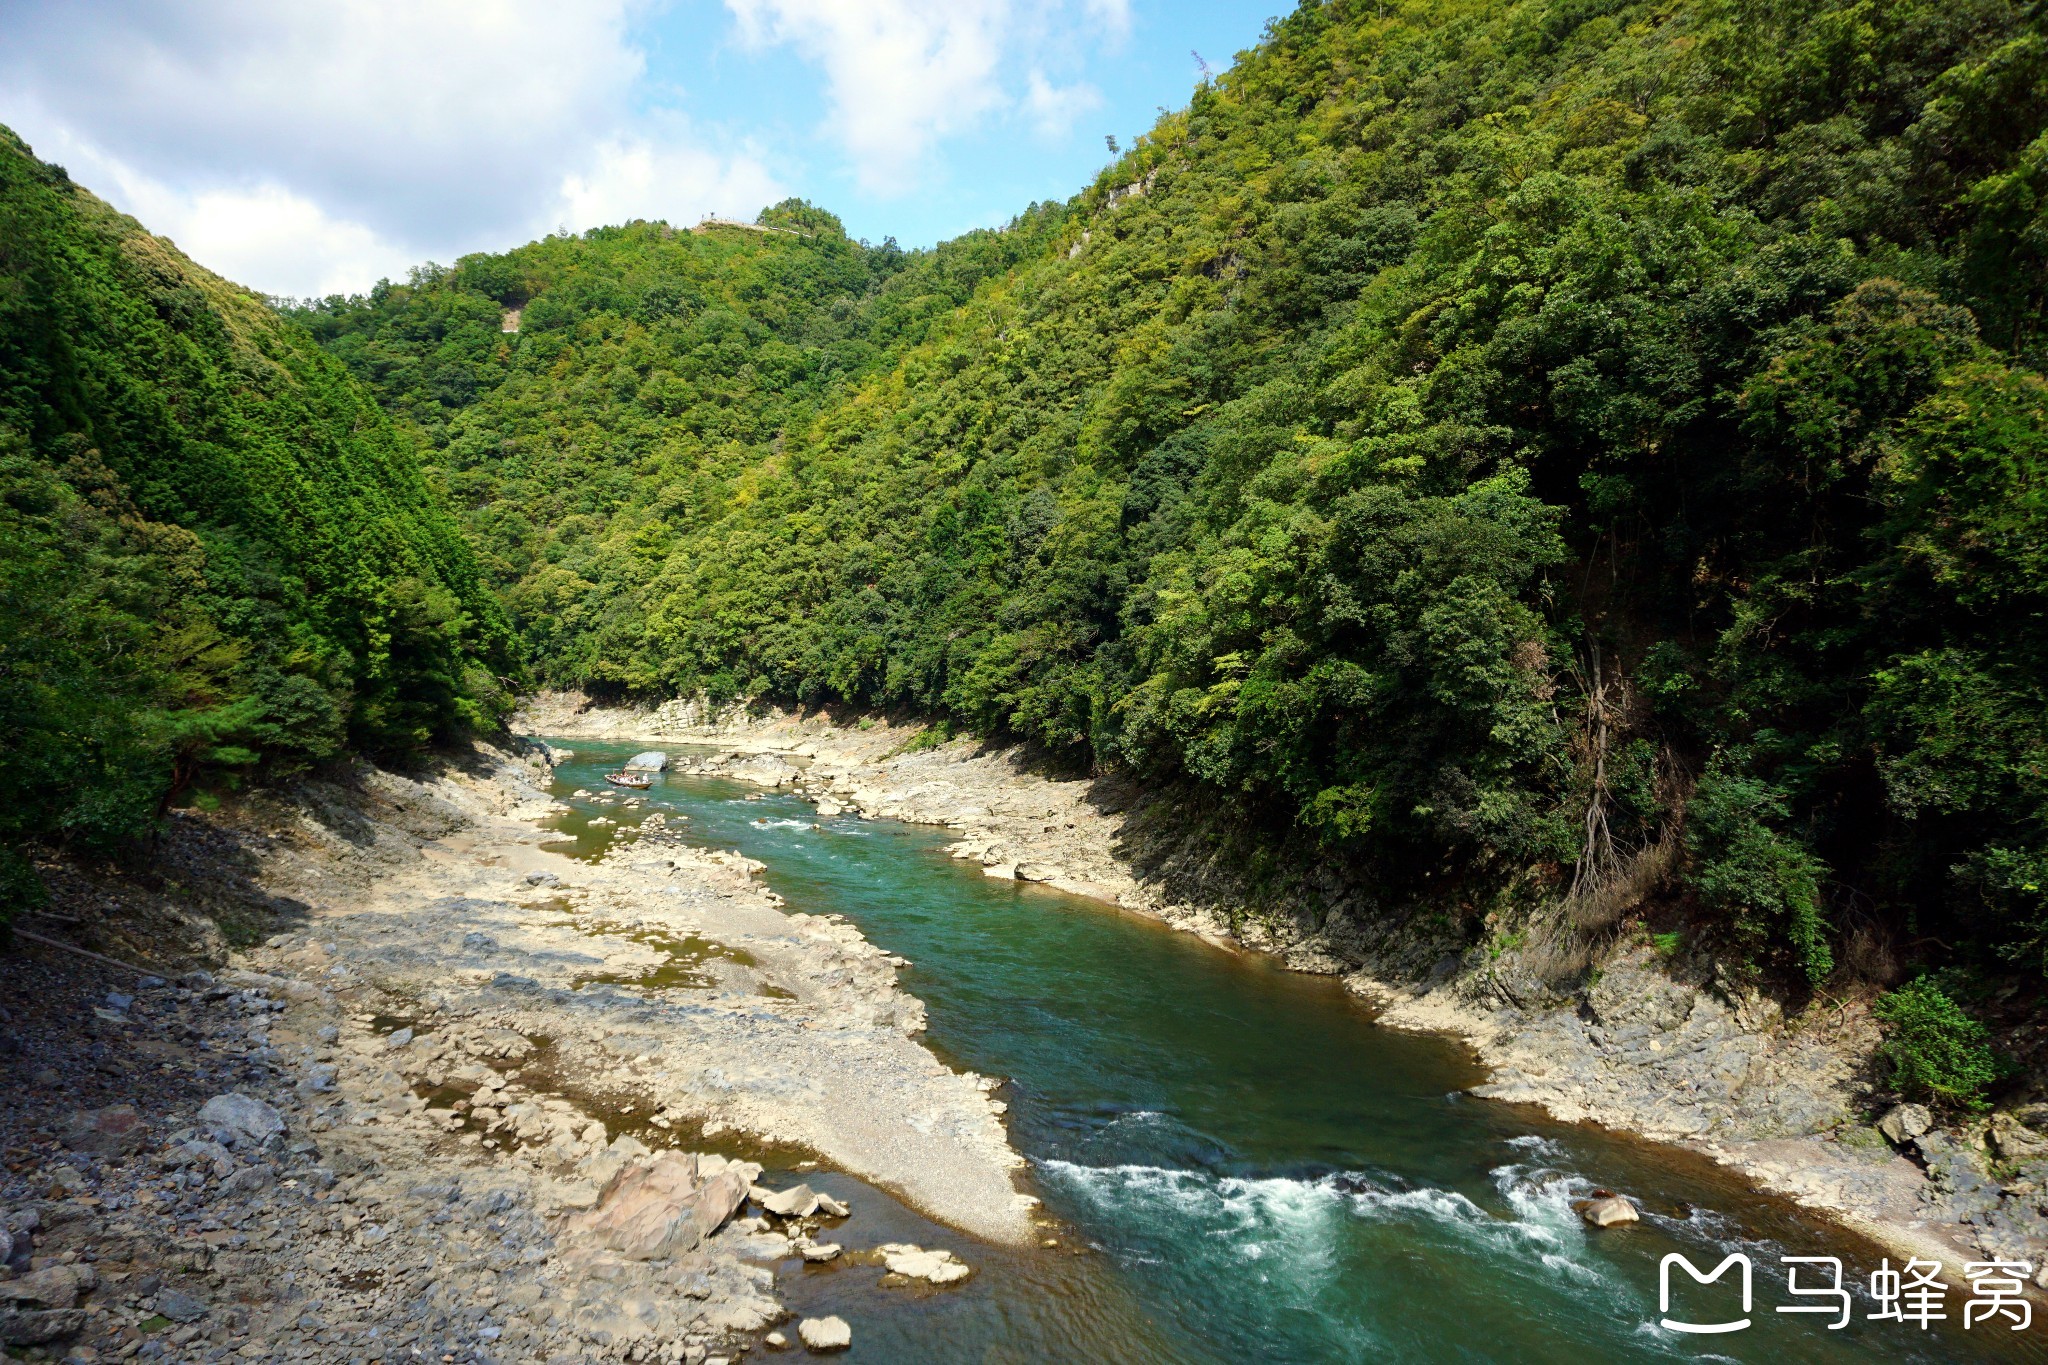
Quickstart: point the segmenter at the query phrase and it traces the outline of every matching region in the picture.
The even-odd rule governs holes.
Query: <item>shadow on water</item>
[[[1460,1044],[1383,1029],[1337,983],[1213,949],[1145,918],[1034,886],[992,880],[943,856],[944,832],[880,822],[820,820],[806,802],[735,783],[670,774],[642,795],[642,805],[578,799],[557,828],[579,857],[592,857],[658,810],[670,836],[759,858],[791,911],[843,914],[880,947],[911,960],[902,980],[929,1007],[928,1043],[947,1060],[1008,1080],[999,1093],[1057,1246],[1018,1250],[973,1245],[838,1174],[814,1180],[858,1206],[840,1240],[954,1245],[979,1269],[965,1285],[943,1290],[877,1289],[873,1266],[783,1268],[781,1293],[801,1313],[837,1311],[855,1326],[854,1361],[1514,1361],[1568,1364],[1665,1359],[1794,1362],[2048,1359],[2035,1332],[1960,1331],[1961,1292],[1933,1331],[1871,1320],[1861,1299],[1846,1330],[1829,1331],[1818,1316],[1790,1315],[1783,1255],[1836,1255],[1860,1284],[1883,1253],[1826,1221],[1757,1192],[1700,1156],[1460,1096],[1481,1074]],[[1756,1296],[1747,1331],[1695,1338],[1657,1326],[1659,1262],[1675,1251],[1707,1271],[1732,1251],[1753,1258]],[[1584,1227],[1571,1205],[1600,1185],[1626,1191],[1644,1206],[1641,1224],[1600,1233]],[[640,747],[571,741],[556,792],[596,788],[602,771]],[[1733,1316],[1732,1283],[1688,1288],[1682,1278],[1670,1311],[1706,1322]]]

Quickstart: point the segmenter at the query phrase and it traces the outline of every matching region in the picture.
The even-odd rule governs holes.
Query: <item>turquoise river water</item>
[[[757,857],[790,910],[843,914],[878,945],[912,960],[902,983],[929,1006],[928,1043],[947,1061],[1005,1079],[1011,1133],[1060,1246],[1019,1250],[980,1245],[839,1174],[807,1177],[856,1201],[856,1216],[835,1236],[853,1246],[905,1239],[954,1248],[978,1270],[964,1285],[931,1291],[878,1288],[873,1267],[782,1266],[778,1291],[796,1312],[842,1314],[855,1329],[851,1362],[1501,1361],[1579,1365],[1612,1361],[1701,1360],[1764,1362],[2048,1360],[2048,1319],[2015,1333],[2005,1320],[1960,1331],[1964,1294],[1947,1296],[1948,1320],[1931,1328],[1867,1319],[1874,1304],[1859,1293],[1849,1327],[1830,1331],[1834,1315],[1777,1313],[1790,1298],[1782,1256],[1839,1256],[1849,1285],[1863,1284],[1882,1253],[1830,1224],[1753,1191],[1697,1156],[1459,1095],[1482,1076],[1458,1044],[1376,1028],[1369,1012],[1331,980],[1292,974],[1094,902],[983,875],[943,855],[944,831],[856,819],[819,820],[809,803],[728,782],[671,775],[658,779],[639,812],[584,797],[555,822],[569,852],[591,857],[622,827],[589,825],[599,813],[627,823],[656,809],[686,816],[684,839]],[[1731,1251],[1751,1257],[1756,1294],[1747,1329],[1714,1336],[1680,1334],[1660,1326],[1659,1263],[1675,1251],[1707,1272]],[[606,792],[600,775],[639,747],[569,740],[555,793]],[[1704,1323],[1741,1317],[1733,1277],[1697,1288],[1679,1271],[1669,1317]],[[1597,1185],[1627,1191],[1645,1208],[1642,1224],[1601,1233],[1582,1227],[1569,1204]]]

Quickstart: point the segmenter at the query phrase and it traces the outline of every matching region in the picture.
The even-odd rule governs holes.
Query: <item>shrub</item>
[[[1786,819],[1784,795],[1761,780],[1729,772],[1718,765],[1703,776],[1688,807],[1686,840],[1693,860],[1689,878],[1705,903],[1730,914],[1739,932],[1752,939],[1776,940],[1789,947],[1810,982],[1817,985],[1832,971],[1834,963],[1821,910],[1820,888],[1827,867],[1796,839],[1773,828],[1766,821]]]
[[[1975,1112],[1988,1107],[1983,1093],[2000,1077],[2000,1067],[1985,1024],[1969,1015],[1929,976],[1881,996],[1872,1011],[1887,1027],[1880,1055],[1889,1066],[1891,1083],[1903,1095],[1938,1105]]]

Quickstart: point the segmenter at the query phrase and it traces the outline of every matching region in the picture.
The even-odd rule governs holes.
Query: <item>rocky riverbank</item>
[[[1462,950],[1400,928],[1341,891],[1316,908],[1248,916],[1229,900],[1230,877],[1172,875],[1190,856],[1130,794],[1110,784],[1050,778],[1030,770],[1019,755],[866,717],[757,713],[684,699],[650,710],[597,707],[572,694],[535,698],[519,723],[528,733],[702,746],[682,759],[687,769],[798,791],[821,810],[945,826],[958,833],[952,854],[981,863],[986,875],[1036,881],[1161,919],[1223,948],[1270,952],[1298,970],[1342,975],[1352,989],[1378,1002],[1387,1025],[1452,1033],[1468,1040],[1494,1073],[1476,1094],[1693,1148],[1744,1173],[1763,1188],[1830,1215],[1900,1253],[1942,1259],[1951,1271],[1984,1255],[2029,1261],[2048,1285],[2048,1103],[2023,1103],[1979,1123],[1939,1126],[1911,1106],[1895,1107],[1872,1087],[1878,1030],[1859,1000],[1817,1004],[1789,1019],[1775,1001],[1714,976],[1690,980],[1646,942],[1620,943],[1576,999],[1546,1000],[1512,946]],[[1217,888],[1195,899],[1172,893],[1192,884]]]
[[[847,1324],[829,1318],[778,1332],[777,1267],[820,1263],[944,1284],[970,1273],[951,1253],[896,1244],[860,1249],[860,1212],[791,1182],[820,1162],[861,1177],[964,1232],[1006,1243],[1027,1241],[1034,1224],[987,1080],[945,1068],[917,1041],[923,1008],[894,984],[894,964],[844,923],[782,912],[744,859],[686,848],[654,827],[592,865],[545,851],[534,821],[554,810],[536,754],[485,750],[419,778],[362,768],[350,782],[311,782],[214,817],[178,816],[151,872],[53,865],[54,904],[0,960],[0,1055],[20,1082],[1,1088],[0,1337],[30,1358],[212,1360],[719,1361],[752,1349],[843,1344]],[[220,967],[222,926],[258,940]],[[768,1177],[751,1157],[772,1152],[786,1171]]]

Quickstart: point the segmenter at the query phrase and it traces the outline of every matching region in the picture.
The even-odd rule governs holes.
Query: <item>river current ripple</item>
[[[1681,1153],[1460,1096],[1480,1076],[1458,1045],[1381,1029],[1337,984],[1220,951],[1131,914],[1038,887],[992,880],[942,855],[943,832],[882,822],[819,818],[806,802],[714,779],[664,776],[631,812],[604,790],[600,774],[640,746],[561,740],[576,756],[557,770],[561,836],[587,857],[651,810],[684,817],[683,838],[756,857],[791,910],[844,915],[880,946],[912,960],[904,984],[929,1006],[928,1043],[945,1059],[1009,1081],[1000,1094],[1059,1246],[1021,1251],[981,1246],[841,1177],[861,1205],[843,1233],[857,1245],[901,1238],[953,1246],[979,1269],[964,1286],[931,1292],[881,1289],[855,1269],[783,1267],[778,1290],[798,1312],[840,1312],[855,1328],[854,1362],[1513,1361],[1567,1364],[1668,1359],[1765,1362],[2047,1360],[2048,1321],[2025,1333],[1959,1329],[1961,1301],[1934,1331],[1870,1320],[1862,1298],[1847,1330],[1829,1331],[1822,1316],[1787,1314],[1785,1255],[1836,1255],[1860,1284],[1882,1253]],[[1750,1329],[1709,1339],[1660,1327],[1659,1264],[1672,1251],[1708,1270],[1730,1251],[1749,1255],[1757,1269]],[[1599,1233],[1583,1226],[1570,1205],[1597,1186],[1625,1190],[1645,1209],[1641,1225]],[[1735,1314],[1733,1292],[1682,1285],[1673,1307],[1701,1321]]]

